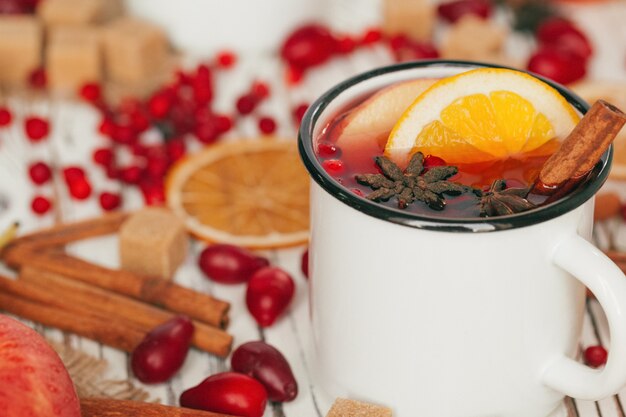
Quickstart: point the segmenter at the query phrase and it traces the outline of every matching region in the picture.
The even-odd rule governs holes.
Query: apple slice
[[[386,144],[387,136],[406,109],[414,102],[417,97],[438,80],[436,79],[416,79],[391,85],[380,90],[353,109],[339,125],[340,132],[336,144],[344,150],[355,147],[362,147],[365,141],[374,142],[382,150]]]
[[[0,314],[0,410],[0,414],[5,417],[45,416],[50,417],[81,417],[79,400],[69,375],[58,355],[37,332],[16,320]]]

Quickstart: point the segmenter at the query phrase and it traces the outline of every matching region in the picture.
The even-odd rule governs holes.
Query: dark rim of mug
[[[548,205],[517,214],[483,218],[447,218],[417,214],[383,205],[358,196],[341,185],[324,170],[316,156],[313,144],[313,130],[316,122],[331,101],[347,89],[370,78],[393,72],[417,68],[437,66],[470,68],[489,67],[519,70],[504,66],[467,61],[430,60],[426,61],[409,62],[382,67],[354,76],[328,90],[311,105],[303,117],[298,136],[298,145],[301,158],[312,178],[326,191],[343,203],[365,214],[400,225],[427,230],[462,232],[483,232],[505,230],[533,225],[555,218],[580,206],[595,194],[607,179],[612,158],[612,145],[601,158],[601,168],[596,177],[587,182],[583,187],[564,197]],[[575,108],[584,115],[590,106],[579,97],[559,84],[533,73],[522,71],[540,79],[553,87]]]

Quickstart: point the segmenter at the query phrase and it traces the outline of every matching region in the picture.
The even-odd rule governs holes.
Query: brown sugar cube
[[[392,413],[390,409],[386,407],[348,399],[338,398],[337,397],[326,417],[392,417]]]
[[[99,36],[95,29],[87,27],[59,27],[52,30],[46,53],[46,63],[49,85],[55,92],[76,92],[80,86],[87,82],[98,82],[102,76],[102,63]]]
[[[106,6],[106,2],[111,0],[46,0],[41,2],[37,9],[37,13],[46,26],[50,27],[74,25],[89,25],[102,20]]]
[[[168,47],[166,35],[159,27],[144,21],[127,17],[122,17],[107,24],[104,30],[103,36],[106,72],[113,82],[128,83],[140,82],[162,68],[166,63],[168,55]]]
[[[35,18],[28,16],[5,15],[0,17],[0,84],[5,85],[18,86],[26,84],[29,74],[41,65],[42,37],[42,28]]]
[[[383,19],[382,28],[384,33],[391,36],[399,34],[405,34],[410,38],[417,41],[423,41],[430,40],[435,22],[436,12],[435,7],[429,0],[383,0]]]
[[[163,208],[147,208],[134,213],[124,222],[119,231],[120,246],[120,263],[123,270],[142,275],[159,277],[165,279],[171,279],[175,271],[186,257],[188,248],[188,239],[183,221],[167,209]]]
[[[501,61],[503,53],[503,48],[507,33],[506,30],[483,19],[472,15],[467,15],[463,17],[451,28],[442,41],[441,52],[442,57],[449,59],[480,60]]]

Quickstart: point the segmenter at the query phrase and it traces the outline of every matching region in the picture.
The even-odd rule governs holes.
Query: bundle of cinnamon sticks
[[[93,219],[54,227],[15,239],[0,254],[3,260],[11,267],[20,271],[18,280],[0,276],[0,309],[24,318],[95,340],[112,347],[131,352],[151,329],[178,314],[186,315],[194,321],[195,331],[192,344],[199,349],[223,357],[229,354],[233,338],[224,329],[228,322],[228,303],[162,279],[137,275],[125,271],[106,268],[66,254],[63,249],[64,244],[116,232],[127,217],[125,213],[112,213]]]

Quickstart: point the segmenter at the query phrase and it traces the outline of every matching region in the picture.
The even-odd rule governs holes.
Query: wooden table
[[[96,192],[108,190],[121,192],[126,210],[142,206],[142,198],[137,190],[108,179],[90,162],[93,149],[106,141],[96,131],[97,113],[86,105],[70,101],[19,99],[11,98],[11,105],[18,110],[18,116],[33,112],[49,116],[54,129],[49,140],[39,144],[30,144],[23,136],[19,121],[6,131],[0,131],[0,227],[19,219],[23,233],[61,221],[71,221],[99,215],[101,210],[95,197],[81,203],[70,199],[60,176],[56,174],[53,184],[35,188],[27,178],[26,167],[30,161],[43,159],[56,168],[77,164],[85,168]],[[230,331],[235,337],[235,346],[247,341],[262,339],[274,345],[282,351],[292,366],[299,383],[300,393],[295,401],[281,405],[269,405],[265,416],[309,417],[323,416],[326,412],[316,403],[316,389],[310,377],[310,360],[307,348],[311,346],[311,336],[308,330],[307,283],[300,270],[300,257],[305,247],[265,252],[273,263],[282,267],[292,274],[297,285],[296,295],[287,315],[270,328],[260,329],[248,313],[244,304],[244,286],[226,286],[213,283],[204,278],[196,265],[197,255],[205,245],[194,241],[187,261],[178,271],[175,278],[177,282],[232,302]],[[262,104],[257,114],[269,114],[276,118],[279,126],[278,134],[294,137],[296,128],[292,123],[291,110],[300,103],[308,103],[332,85],[350,75],[391,62],[390,56],[383,48],[375,47],[368,50],[361,50],[350,57],[337,59],[324,67],[311,72],[303,84],[288,89],[282,82],[282,66],[276,58],[269,56],[244,56],[232,71],[218,75],[215,110],[232,113],[234,100],[256,79],[268,81],[273,89],[270,100]],[[180,393],[213,373],[228,370],[229,362],[192,349],[182,370],[168,383],[145,387],[154,398],[168,404],[176,404]],[[108,378],[134,380],[128,368],[128,358],[126,354],[91,341],[37,325],[32,326],[51,340],[63,341],[109,362]],[[625,415],[622,403],[626,401],[626,389],[617,395],[597,402],[567,400],[556,415],[594,417],[616,417]],[[117,267],[117,240],[111,236],[82,242],[68,248],[71,253],[111,267]],[[608,326],[597,301],[588,301],[580,347],[598,344],[609,345]],[[28,204],[36,191],[56,198],[54,214],[40,218],[32,214]],[[228,139],[257,136],[255,118],[240,119]],[[620,70],[594,63],[592,72],[599,75],[614,74],[624,76],[623,58]],[[588,29],[601,11],[591,10],[580,16],[584,26]],[[598,24],[598,36],[608,36]],[[615,20],[616,10],[607,13]],[[591,24],[586,16],[593,16]],[[601,56],[607,55],[602,48]]]

